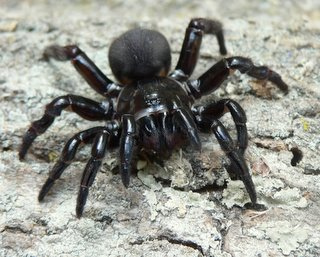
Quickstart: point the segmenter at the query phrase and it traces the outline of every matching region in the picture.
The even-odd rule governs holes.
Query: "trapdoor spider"
[[[229,170],[230,175],[242,180],[250,197],[251,206],[258,206],[256,192],[244,155],[248,142],[245,113],[238,103],[230,99],[223,99],[204,106],[194,104],[195,100],[216,90],[229,75],[232,70],[237,70],[259,80],[267,80],[272,82],[283,91],[287,92],[288,88],[281,78],[279,74],[265,66],[255,66],[250,59],[240,56],[224,58],[219,61],[197,79],[191,80],[189,78],[195,68],[203,35],[208,34],[216,35],[222,56],[227,53],[224,41],[222,26],[218,21],[200,18],[191,19],[187,28],[178,62],[174,70],[170,73],[171,57],[170,47],[165,37],[157,31],[139,28],[128,31],[113,41],[110,47],[109,56],[110,68],[119,83],[111,82],[78,46],[70,45],[63,47],[55,45],[47,47],[44,52],[44,57],[47,61],[51,58],[61,61],[71,61],[75,68],[93,89],[104,96],[105,100],[100,103],[78,95],[67,95],[58,97],[46,106],[45,112],[41,119],[34,121],[24,136],[19,153],[20,161],[24,157],[35,138],[46,131],[63,110],[68,109],[88,120],[106,122],[102,125],[79,132],[68,140],[59,159],[52,169],[39,194],[39,202],[43,199],[58,178],[73,160],[80,144],[92,144],[91,156],[84,170],[77,199],[76,214],[79,219],[82,215],[89,191],[108,148],[119,146],[120,172],[124,186],[128,187],[131,173],[134,168],[136,155],[144,156],[153,161],[169,158],[173,150],[190,144],[197,149],[201,148],[199,131],[206,133],[212,132],[231,162]],[[237,129],[237,143],[233,141],[223,124],[219,120],[226,112],[230,112]]]

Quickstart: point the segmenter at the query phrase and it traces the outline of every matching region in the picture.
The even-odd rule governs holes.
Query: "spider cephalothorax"
[[[81,143],[92,144],[91,156],[84,170],[78,195],[76,211],[77,217],[81,217],[88,193],[108,148],[119,146],[120,172],[124,186],[128,187],[131,172],[134,168],[135,156],[140,155],[156,162],[169,157],[173,150],[190,144],[197,149],[201,148],[199,131],[206,133],[211,132],[215,135],[220,145],[230,160],[228,171],[232,177],[242,180],[250,197],[252,207],[259,207],[255,190],[244,156],[248,141],[245,113],[238,103],[230,99],[224,99],[205,105],[194,105],[195,100],[216,90],[229,75],[230,71],[237,70],[257,79],[270,81],[287,93],[288,88],[279,75],[265,66],[255,66],[250,59],[238,56],[221,59],[197,79],[189,80],[197,62],[203,34],[213,34],[217,37],[221,55],[226,53],[221,23],[211,20],[198,18],[191,20],[187,28],[179,59],[175,69],[168,75],[171,62],[170,46],[164,36],[158,32],[146,29],[133,29],[123,34],[111,44],[109,55],[110,66],[119,83],[115,83],[106,77],[92,61],[76,45],[62,46],[49,46],[44,53],[45,60],[51,58],[62,61],[70,60],[81,75],[93,89],[107,98],[101,103],[76,95],[67,95],[56,98],[46,106],[45,114],[38,120],[33,122],[24,136],[18,156],[22,159],[37,136],[45,132],[55,119],[66,108],[75,112],[85,119],[105,121],[104,125],[81,131],[68,140],[59,159],[50,172],[48,177],[39,194],[39,201],[43,199],[55,182],[74,159],[77,149]],[[224,126],[218,119],[229,111],[235,123],[237,132],[237,143],[233,141]]]

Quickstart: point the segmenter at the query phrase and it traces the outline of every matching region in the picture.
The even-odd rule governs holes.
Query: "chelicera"
[[[170,73],[171,57],[170,47],[165,37],[157,31],[139,28],[128,31],[113,41],[110,47],[109,56],[110,67],[118,83],[114,82],[105,76],[83,51],[76,44],[63,47],[54,45],[45,49],[44,56],[47,61],[51,58],[60,61],[71,61],[75,68],[93,89],[104,96],[105,100],[101,103],[78,95],[67,95],[58,97],[46,106],[45,112],[41,119],[34,121],[24,136],[19,156],[22,160],[35,138],[46,131],[63,110],[68,109],[88,120],[97,121],[104,121],[104,125],[95,127],[79,132],[68,140],[59,159],[53,167],[39,194],[39,202],[43,199],[55,182],[74,159],[79,146],[83,143],[92,145],[91,156],[84,170],[77,199],[76,212],[77,217],[81,218],[89,190],[101,165],[107,149],[119,146],[120,172],[124,186],[128,187],[131,173],[135,166],[136,157],[142,156],[152,161],[160,161],[169,157],[174,150],[190,144],[196,149],[202,148],[198,132],[208,133],[212,132],[230,161],[228,171],[231,177],[242,180],[249,195],[252,207],[259,206],[255,189],[244,155],[248,142],[245,112],[238,103],[230,99],[224,99],[205,105],[194,105],[195,100],[216,91],[233,70],[237,70],[259,80],[269,80],[286,93],[289,87],[284,83],[279,74],[265,66],[255,66],[250,59],[240,56],[224,58],[219,61],[198,78],[191,80],[189,79],[196,65],[203,35],[208,34],[216,35],[222,56],[227,53],[224,41],[222,26],[218,21],[200,18],[191,20],[187,28],[178,62],[174,70]],[[218,119],[230,111],[237,130],[237,139],[235,143],[224,126]]]

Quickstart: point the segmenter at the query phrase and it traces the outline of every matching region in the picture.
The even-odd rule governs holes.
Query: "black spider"
[[[242,180],[250,197],[252,207],[258,207],[256,192],[246,163],[243,156],[248,142],[245,113],[238,103],[230,99],[223,99],[204,106],[193,106],[195,100],[216,90],[229,75],[232,70],[237,70],[257,79],[270,81],[287,93],[288,88],[279,75],[265,66],[255,66],[250,59],[239,56],[235,57],[223,58],[197,79],[188,80],[195,68],[203,35],[208,34],[216,35],[220,49],[220,53],[224,55],[227,53],[224,42],[222,27],[219,22],[207,19],[197,18],[191,20],[187,28],[178,63],[173,72],[168,75],[171,62],[171,56],[169,44],[163,35],[156,31],[138,28],[128,31],[115,40],[110,46],[109,57],[110,66],[115,77],[120,83],[115,83],[106,77],[92,61],[76,45],[62,46],[49,46],[44,53],[44,59],[54,58],[59,61],[71,60],[76,69],[94,90],[105,96],[106,100],[100,103],[77,95],[60,96],[47,105],[45,112],[41,119],[33,122],[24,136],[19,156],[22,159],[37,136],[45,132],[66,107],[87,120],[104,120],[106,125],[91,128],[80,132],[73,136],[66,144],[58,161],[51,171],[39,194],[39,202],[43,199],[55,182],[74,159],[77,149],[81,143],[92,143],[91,157],[84,170],[77,199],[76,214],[79,219],[82,215],[88,192],[100,167],[107,148],[120,146],[120,171],[123,184],[128,187],[131,172],[135,163],[135,156],[139,155],[154,161],[168,158],[175,149],[190,143],[197,149],[202,148],[198,132],[213,132],[222,148],[229,158],[231,163],[228,170],[231,176]],[[235,123],[237,132],[237,143],[234,143],[226,129],[218,119],[229,111]]]

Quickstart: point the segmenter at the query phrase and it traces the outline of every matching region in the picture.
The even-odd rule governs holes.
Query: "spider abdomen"
[[[111,69],[117,80],[126,85],[138,80],[146,78],[150,78],[156,76],[166,76],[170,68],[171,62],[171,53],[169,44],[164,36],[160,33],[156,31],[147,29],[137,28],[128,31],[113,41],[110,47],[109,56],[109,61]]]

